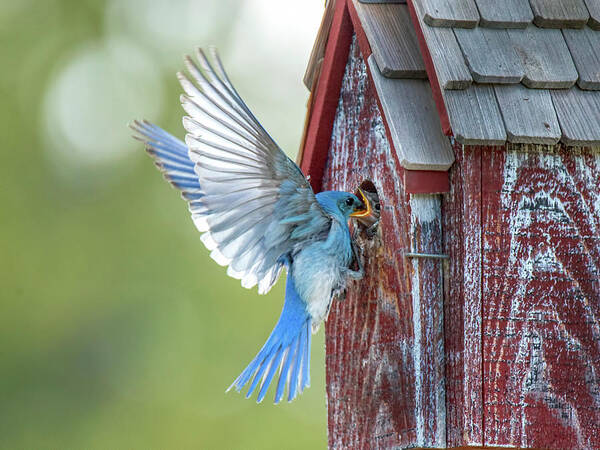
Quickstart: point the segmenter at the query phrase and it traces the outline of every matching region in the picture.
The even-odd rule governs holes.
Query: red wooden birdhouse
[[[455,0],[411,0],[406,3],[348,0],[329,1],[305,79],[311,95],[300,162],[316,190],[332,189],[353,190],[364,180],[372,181],[381,202],[380,226],[376,237],[360,237],[366,272],[365,279],[351,284],[345,300],[334,302],[326,327],[327,394],[330,448],[497,446],[544,448],[600,448],[600,30],[600,8],[595,0]]]

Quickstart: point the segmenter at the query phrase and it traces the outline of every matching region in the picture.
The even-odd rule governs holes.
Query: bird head
[[[371,204],[361,189],[358,189],[359,196],[349,193],[344,193],[344,195],[338,202],[338,207],[345,217],[349,217],[358,218],[368,216],[371,214]]]

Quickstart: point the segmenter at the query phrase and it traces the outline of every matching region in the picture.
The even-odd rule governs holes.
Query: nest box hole
[[[370,208],[370,213],[365,216],[357,218],[358,223],[367,231],[367,237],[373,237],[377,230],[380,216],[381,206],[377,190],[373,182],[369,180],[364,180],[358,187],[355,193],[358,197],[364,200],[359,190],[360,189],[366,198],[366,200],[369,204]]]

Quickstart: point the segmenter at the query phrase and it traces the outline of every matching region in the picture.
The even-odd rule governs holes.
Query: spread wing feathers
[[[245,385],[252,381],[245,398],[249,398],[258,388],[257,402],[262,402],[275,375],[279,373],[275,396],[275,403],[279,403],[283,397],[286,385],[288,389],[288,401],[292,400],[306,388],[310,385],[311,318],[306,310],[306,305],[300,298],[295,289],[292,278],[288,273],[285,302],[280,318],[274,329],[263,347],[252,361],[227,390],[234,388],[239,392]]]
[[[146,121],[135,121],[129,126],[138,134],[133,137],[145,143],[146,150],[154,160],[155,164],[163,174],[166,180],[170,182],[174,187],[181,191],[182,196],[188,203],[190,212],[195,223],[204,222],[205,209],[202,203],[203,193],[197,175],[194,170],[195,164],[189,157],[186,144],[159,127]]]
[[[300,170],[283,152],[263,128],[242,100],[229,80],[215,51],[211,52],[214,68],[202,50],[197,51],[198,64],[186,56],[185,63],[191,78],[181,73],[177,75],[185,93],[181,98],[182,104],[188,115],[183,120],[190,159],[195,163],[195,171],[202,187],[203,220],[195,223],[203,234],[202,240],[218,263],[229,266],[228,275],[242,280],[242,286],[249,288],[259,284],[259,293],[266,293],[276,281],[283,266],[283,259],[304,239],[310,236],[327,232],[331,222],[330,217],[321,209],[310,186]]]

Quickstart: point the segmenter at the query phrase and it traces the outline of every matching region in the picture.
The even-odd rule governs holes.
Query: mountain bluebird
[[[263,347],[230,387],[239,391],[250,382],[247,399],[258,389],[257,402],[262,401],[275,375],[279,373],[274,402],[279,403],[287,386],[287,398],[289,402],[309,386],[311,336],[327,316],[334,293],[344,288],[348,278],[359,279],[364,275],[349,230],[350,217],[363,217],[371,213],[369,201],[359,189],[361,199],[349,192],[330,191],[314,194],[308,182],[297,165],[287,157],[256,119],[232,85],[216,52],[210,49],[210,62],[203,50],[197,52],[197,63],[188,56],[184,60],[190,76],[178,72],[178,78],[184,91],[181,102],[186,113],[183,124],[187,132],[184,143],[150,122],[136,121],[131,125],[164,176],[181,194],[188,203],[192,218],[212,258],[227,269],[228,275],[241,280],[242,287],[250,288],[258,284],[258,293],[265,294],[274,284],[285,266],[287,273],[285,300],[280,318]],[[355,259],[359,268],[351,270]]]

